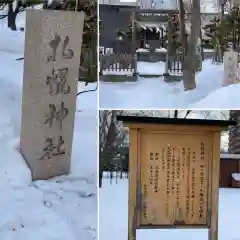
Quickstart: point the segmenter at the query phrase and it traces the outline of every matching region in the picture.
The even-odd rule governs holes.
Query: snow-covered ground
[[[1,114],[0,119],[0,160],[1,164],[0,173],[0,190],[1,194],[0,203],[0,239],[5,240],[80,240],[92,240],[97,238],[97,161],[98,157],[97,146],[97,92],[92,92],[80,95],[77,99],[77,106],[75,122],[71,170],[71,174],[67,176],[62,176],[46,181],[31,181],[31,174],[23,159],[18,151],[20,129],[21,111],[21,101],[23,77],[23,61],[16,61],[16,58],[23,57],[24,47],[24,32],[12,32],[6,28],[6,20],[0,20],[0,110]],[[18,17],[18,25],[24,26],[25,14],[21,13]],[[95,84],[89,84],[86,88],[95,88]],[[79,91],[83,89],[79,86]]]
[[[203,62],[203,70],[196,75],[196,81],[197,87],[193,90],[184,92],[183,82],[165,83],[163,77],[155,78],[140,78],[135,82],[124,82],[118,83],[100,82],[99,91],[99,108],[111,108],[140,109],[149,108],[153,109],[162,108],[166,109],[169,108],[216,108],[220,109],[227,108],[232,109],[240,107],[240,97],[239,92],[240,88],[240,84],[231,85],[226,87],[222,87],[224,74],[223,65],[213,65],[211,60],[207,60]],[[138,72],[142,74],[160,74],[164,72],[164,62],[154,63],[148,63],[138,62]]]
[[[116,185],[114,179],[111,186],[109,179],[104,179],[102,187],[99,192],[99,239],[111,239],[118,240],[127,239],[128,225],[128,179],[119,180]],[[239,206],[240,196],[240,191],[237,189],[220,189],[219,202],[219,236],[218,240],[240,240],[240,231],[239,227],[240,217],[240,210]],[[137,230],[137,240],[144,240],[148,239],[153,240],[157,240],[161,239],[166,240],[208,240],[208,231],[205,229],[190,229],[186,230],[174,229],[157,229],[155,230]]]

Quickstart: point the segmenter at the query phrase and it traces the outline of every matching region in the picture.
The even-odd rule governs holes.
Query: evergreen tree
[[[203,39],[203,43],[204,47],[209,48],[216,48],[214,49],[220,48],[222,52],[226,51],[230,44],[231,43],[234,50],[235,50],[237,45],[239,45],[240,27],[240,10],[238,7],[234,6],[226,16],[225,14],[222,20],[216,17],[209,24],[204,25],[205,35],[207,38]]]

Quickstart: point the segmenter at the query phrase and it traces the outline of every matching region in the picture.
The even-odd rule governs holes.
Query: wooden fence
[[[168,71],[169,75],[182,75],[182,64],[183,58],[181,54],[178,54],[173,57],[169,58],[167,56],[167,61],[168,61],[167,65],[168,67]]]
[[[126,54],[117,54],[113,53],[111,54],[99,55],[99,65],[100,75],[127,75],[131,76],[136,74],[137,72],[137,65],[136,56],[135,56],[131,54],[124,53]],[[182,65],[183,59],[183,55],[180,53],[170,58],[165,59],[168,61],[167,65],[167,73],[171,76],[176,76],[181,77],[183,74],[183,69]],[[198,72],[202,70],[202,63],[200,57],[197,57],[196,61],[197,65],[197,69],[195,70]]]
[[[169,75],[172,75],[179,76],[183,75],[183,68],[182,64],[183,60],[183,55],[180,53],[179,53],[173,57],[167,59],[168,63],[168,71]],[[198,56],[197,55],[196,62],[196,72],[200,72],[202,69],[202,65],[201,58]]]
[[[116,75],[127,74],[127,73],[131,74],[135,73],[136,65],[136,61],[135,57],[131,54],[117,54],[113,53],[113,54],[100,55],[99,57],[100,69],[100,74],[103,75],[112,74]]]
[[[212,57],[212,63],[215,64],[222,64],[223,62],[223,57],[219,51],[217,50],[216,49]]]
[[[102,178],[103,176],[103,180],[109,180],[110,184],[116,184],[122,179],[128,179],[128,172],[114,171],[109,172],[111,171],[107,172],[104,172]]]

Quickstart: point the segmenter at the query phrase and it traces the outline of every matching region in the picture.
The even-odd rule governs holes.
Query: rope
[[[76,96],[80,96],[79,95],[84,93],[97,91],[98,87],[98,80],[95,88],[95,89],[86,90],[78,93],[77,94]]]

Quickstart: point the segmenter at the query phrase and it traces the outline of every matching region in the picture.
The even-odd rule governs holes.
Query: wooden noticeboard
[[[118,116],[118,120],[123,122],[129,128],[130,140],[129,187],[129,231],[128,240],[136,240],[136,229],[149,228],[209,228],[209,240],[218,240],[218,199],[219,177],[220,147],[220,136],[221,130],[236,122],[209,120],[181,119]]]

